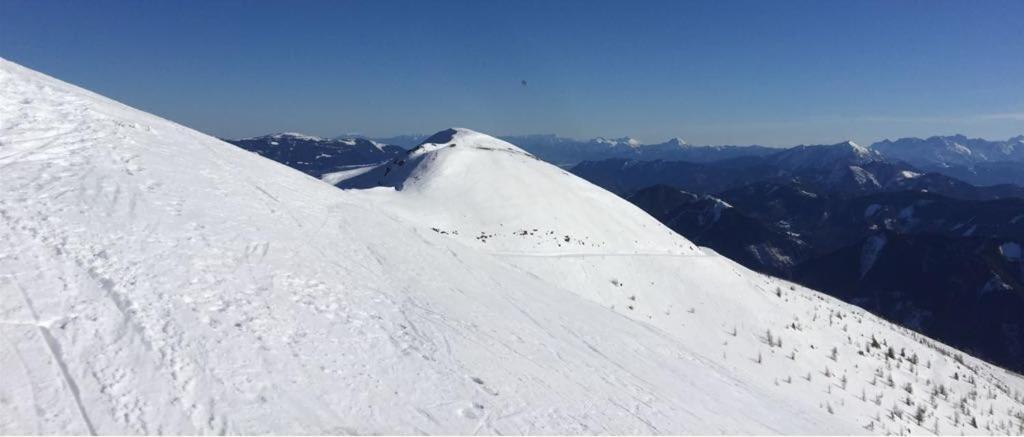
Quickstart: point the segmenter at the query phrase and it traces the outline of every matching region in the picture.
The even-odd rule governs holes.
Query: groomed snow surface
[[[672,233],[629,204],[510,145],[470,130],[452,129],[402,160],[337,179],[361,188],[342,190],[220,141],[0,59],[0,379],[0,433],[415,433],[496,434],[547,433],[877,433],[1012,434],[1022,432],[1021,378],[817,293],[751,272]]]

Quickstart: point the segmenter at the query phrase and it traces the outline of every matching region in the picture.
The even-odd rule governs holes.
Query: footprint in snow
[[[457,409],[457,414],[467,419],[475,419],[479,417],[480,413],[482,413],[484,409],[484,405],[474,402],[471,407]]]
[[[481,378],[477,377],[471,377],[470,379],[477,384],[479,389],[484,392],[492,396],[496,396],[500,393],[496,390],[487,386]]]

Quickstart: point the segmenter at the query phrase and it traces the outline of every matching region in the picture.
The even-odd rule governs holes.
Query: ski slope
[[[508,147],[493,150],[488,136],[459,130],[450,135],[465,144],[426,149],[391,186],[344,191],[226,143],[0,59],[0,361],[0,434],[390,433],[929,433],[935,420],[943,433],[1018,433],[1022,379],[811,291],[754,274],[667,231],[637,209],[570,175],[548,178],[556,169]],[[557,240],[504,235],[534,227],[566,234],[589,245],[558,245]],[[902,397],[928,407],[919,426]],[[761,337],[768,328],[780,335],[784,344],[769,348]],[[555,197],[545,204],[528,201],[541,192]],[[941,383],[946,391],[932,402],[928,393]],[[885,345],[864,348],[869,333]],[[480,240],[478,231],[502,236]]]

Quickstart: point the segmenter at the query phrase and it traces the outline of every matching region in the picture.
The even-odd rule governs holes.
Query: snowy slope
[[[968,357],[956,362],[954,353],[811,291],[785,288],[778,298],[774,280],[753,274],[717,256],[688,249],[685,239],[653,229],[648,237],[635,230],[595,228],[609,223],[644,224],[644,217],[608,200],[580,231],[603,238],[611,252],[562,252],[519,239],[487,248],[429,229],[434,217],[456,226],[497,226],[487,220],[515,223],[514,210],[483,211],[483,206],[524,206],[513,202],[473,206],[468,199],[486,197],[466,190],[461,204],[481,211],[445,211],[446,202],[430,203],[430,184],[453,175],[423,172],[421,191],[384,188],[344,191],[220,141],[0,59],[0,261],[0,433],[690,433],[854,433],[906,430],[925,433],[935,415],[945,432],[954,433],[952,408],[961,398],[981,429],[956,421],[968,433],[1015,432],[1021,379]],[[928,402],[929,380],[948,389],[919,428],[907,412],[890,420],[888,411],[906,394],[900,385],[910,381],[916,403]],[[759,338],[765,327],[781,333],[785,345],[769,348]],[[866,333],[887,344],[859,358]],[[821,376],[823,364],[849,376],[847,389],[839,388],[838,376]],[[512,159],[523,157],[510,148],[477,151]],[[899,349],[921,356],[912,373]],[[589,186],[570,181],[556,187],[569,193]],[[630,247],[628,237],[603,237],[620,231],[644,239]],[[881,358],[885,346],[896,347],[895,359]],[[837,361],[827,358],[829,345],[838,346]],[[462,168],[464,180],[474,180],[472,167]],[[791,347],[800,349],[792,360],[783,357]],[[514,189],[502,187],[497,193],[515,197]],[[885,375],[869,386],[875,368]],[[799,330],[785,331],[797,316]]]
[[[685,250],[691,243],[633,215],[635,207],[543,162],[531,159],[515,146],[468,129],[450,129],[435,135],[409,156],[339,183],[340,187],[381,187],[358,191],[367,203],[397,219],[435,230],[437,239],[452,239],[495,256],[518,269],[656,329],[686,344],[701,361],[729,374],[747,386],[792,397],[790,402],[859,423],[858,432],[956,432],[1019,431],[1018,419],[994,413],[989,419],[975,418],[981,429],[971,427],[970,421],[987,403],[977,402],[975,391],[989,390],[992,401],[1009,414],[1021,414],[1021,379],[993,366],[963,357],[961,353],[878,319],[863,310],[780,280],[759,275],[705,249]],[[560,234],[585,235],[592,246],[543,247],[515,230],[521,227],[556,228]],[[512,221],[517,226],[484,240],[462,237],[505,227]],[[517,202],[505,201],[516,196],[527,196]],[[623,227],[626,217],[636,220]],[[969,374],[973,384],[961,380]],[[919,424],[915,414],[922,408]],[[582,205],[573,198],[587,199]]]

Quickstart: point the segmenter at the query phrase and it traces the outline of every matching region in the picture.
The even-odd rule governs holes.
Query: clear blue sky
[[[373,135],[432,132],[455,124],[495,134],[555,133],[575,137],[630,135],[651,143],[677,135],[693,143],[777,145],[836,142],[849,138],[866,144],[881,138],[958,133],[999,139],[1024,132],[1024,1],[669,1],[665,2],[461,1],[440,2],[248,1],[0,1],[0,56],[212,134],[234,138],[286,130],[329,136],[351,131]]]

